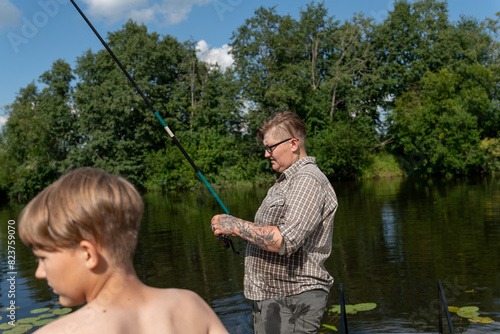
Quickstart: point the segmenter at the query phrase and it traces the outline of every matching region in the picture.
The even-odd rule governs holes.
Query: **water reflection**
[[[347,184],[343,183],[336,186],[340,201],[334,238],[337,246],[333,256],[328,260],[327,267],[333,271],[338,283],[343,282],[350,303],[375,302],[379,305],[376,312],[351,316],[351,330],[391,331],[395,320],[399,331],[437,331],[437,279],[443,280],[450,304],[458,306],[478,305],[484,314],[498,320],[499,310],[494,304],[498,297],[499,287],[498,277],[500,270],[498,257],[487,254],[498,254],[500,247],[498,242],[500,221],[498,213],[500,202],[492,203],[492,199],[499,197],[499,179],[465,179],[452,181],[434,180],[404,180],[398,183],[386,180]],[[487,333],[499,328],[497,323],[489,325],[477,325],[455,318],[457,332],[472,333],[480,332]],[[335,302],[336,292],[332,291],[329,299]],[[465,292],[474,289],[474,294]]]
[[[400,221],[397,219],[399,216],[392,207],[390,202],[384,202],[381,209],[381,214],[383,233],[384,241],[387,248],[388,254],[388,262],[404,262],[403,251],[402,246],[399,242],[400,238],[398,237],[400,234]]]
[[[456,333],[489,333],[500,330],[500,215],[500,179],[470,178],[447,181],[431,179],[415,180],[391,179],[360,182],[343,182],[334,184],[339,200],[339,207],[335,221],[333,253],[325,265],[335,278],[335,284],[329,296],[329,304],[338,304],[338,284],[343,282],[348,303],[375,302],[379,306],[374,310],[349,316],[350,331],[376,332],[387,331],[437,331],[437,280],[442,279],[449,304],[456,306],[475,305],[480,308],[480,315],[493,318],[496,322],[488,325],[470,323],[453,316]],[[252,333],[250,304],[243,296],[243,256],[238,256],[221,246],[208,228],[211,215],[223,212],[207,190],[145,195],[145,212],[134,262],[138,275],[145,283],[159,287],[174,287],[194,290],[212,306],[232,334]],[[45,282],[34,279],[35,263],[30,251],[22,246],[17,239],[17,251],[19,282],[19,317],[27,317],[31,309],[48,306],[57,299],[50,291]],[[253,221],[253,216],[266,193],[266,189],[248,187],[244,188],[218,190],[219,195],[232,214]],[[0,209],[0,248],[6,250],[6,220],[16,219],[20,208],[3,205]],[[0,308],[6,306],[5,263],[2,262]],[[245,243],[234,237],[235,247],[243,252]]]
[[[253,333],[252,321],[251,318],[251,304],[244,298],[242,289],[235,294],[233,293],[229,293],[221,298],[212,301],[211,305],[222,321],[225,325],[228,331],[233,334],[240,334]]]

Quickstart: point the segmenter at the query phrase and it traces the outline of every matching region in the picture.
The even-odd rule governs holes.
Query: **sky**
[[[236,29],[244,24],[246,19],[253,17],[256,10],[262,6],[267,8],[276,6],[277,13],[281,15],[289,14],[298,19],[299,11],[312,1],[310,0],[139,0],[74,0],[105,40],[108,33],[119,30],[128,19],[147,25],[149,33],[155,31],[163,36],[168,35],[174,36],[181,42],[190,40],[197,43],[201,59],[210,62],[217,62],[223,66],[229,66],[232,60],[228,52],[232,34]],[[56,60],[63,59],[73,67],[77,58],[90,49],[95,52],[104,48],[69,0],[0,0],[0,127],[7,119],[3,106],[13,103],[19,90],[34,81],[37,85],[39,76],[50,69]],[[393,8],[394,0],[323,0],[331,16],[342,21],[352,18],[355,13],[364,13],[366,17],[371,17],[378,23],[382,22]],[[472,16],[480,20],[489,17],[493,18],[495,13],[500,11],[500,0],[448,0],[448,9],[450,20],[455,22],[462,15]]]

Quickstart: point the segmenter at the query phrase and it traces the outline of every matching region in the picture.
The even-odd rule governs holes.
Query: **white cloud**
[[[18,24],[21,17],[21,13],[19,9],[18,9],[8,0],[0,0],[0,33],[4,28],[5,26],[9,25],[14,26]]]
[[[132,19],[140,23],[144,23],[155,22],[164,25],[171,25],[186,20],[194,5],[203,6],[215,0],[158,0],[154,1],[142,0],[82,0],[87,4],[90,15],[103,18],[111,24],[124,19]]]
[[[148,2],[147,0],[83,0],[88,6],[88,11],[90,15],[98,17],[102,17],[111,23],[117,22],[123,18],[130,18],[130,11],[145,6],[147,6]]]
[[[216,48],[210,49],[208,44],[203,39],[197,43],[196,47],[197,53],[198,58],[203,61],[213,65],[217,64],[224,70],[232,65],[234,61],[233,57],[229,54],[230,48],[226,43],[220,48]]]
[[[135,21],[141,23],[145,23],[154,21],[155,15],[155,11],[151,8],[146,8],[142,9],[136,10],[135,9],[130,11],[130,18]]]
[[[0,129],[7,121],[8,117],[6,116],[0,116]]]

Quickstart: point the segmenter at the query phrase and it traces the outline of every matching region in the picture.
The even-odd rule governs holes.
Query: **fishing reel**
[[[233,253],[239,255],[240,253],[239,251],[235,250],[233,243],[231,239],[225,235],[221,235],[223,234],[216,236],[216,237],[222,245],[226,248],[232,247],[231,248],[233,252]]]

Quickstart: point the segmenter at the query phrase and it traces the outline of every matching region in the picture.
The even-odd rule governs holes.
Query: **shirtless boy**
[[[33,250],[39,261],[35,276],[40,279],[45,279],[59,296],[60,304],[68,308],[87,303],[76,311],[39,329],[36,334],[79,333],[118,333],[122,334],[159,333],[228,333],[215,313],[203,299],[194,292],[180,289],[160,289],[147,286],[138,279],[134,270],[132,260],[136,245],[139,226],[143,211],[143,202],[135,188],[124,179],[93,168],[86,167],[72,171],[45,189],[28,204],[21,213],[19,221],[19,231],[22,241]]]

